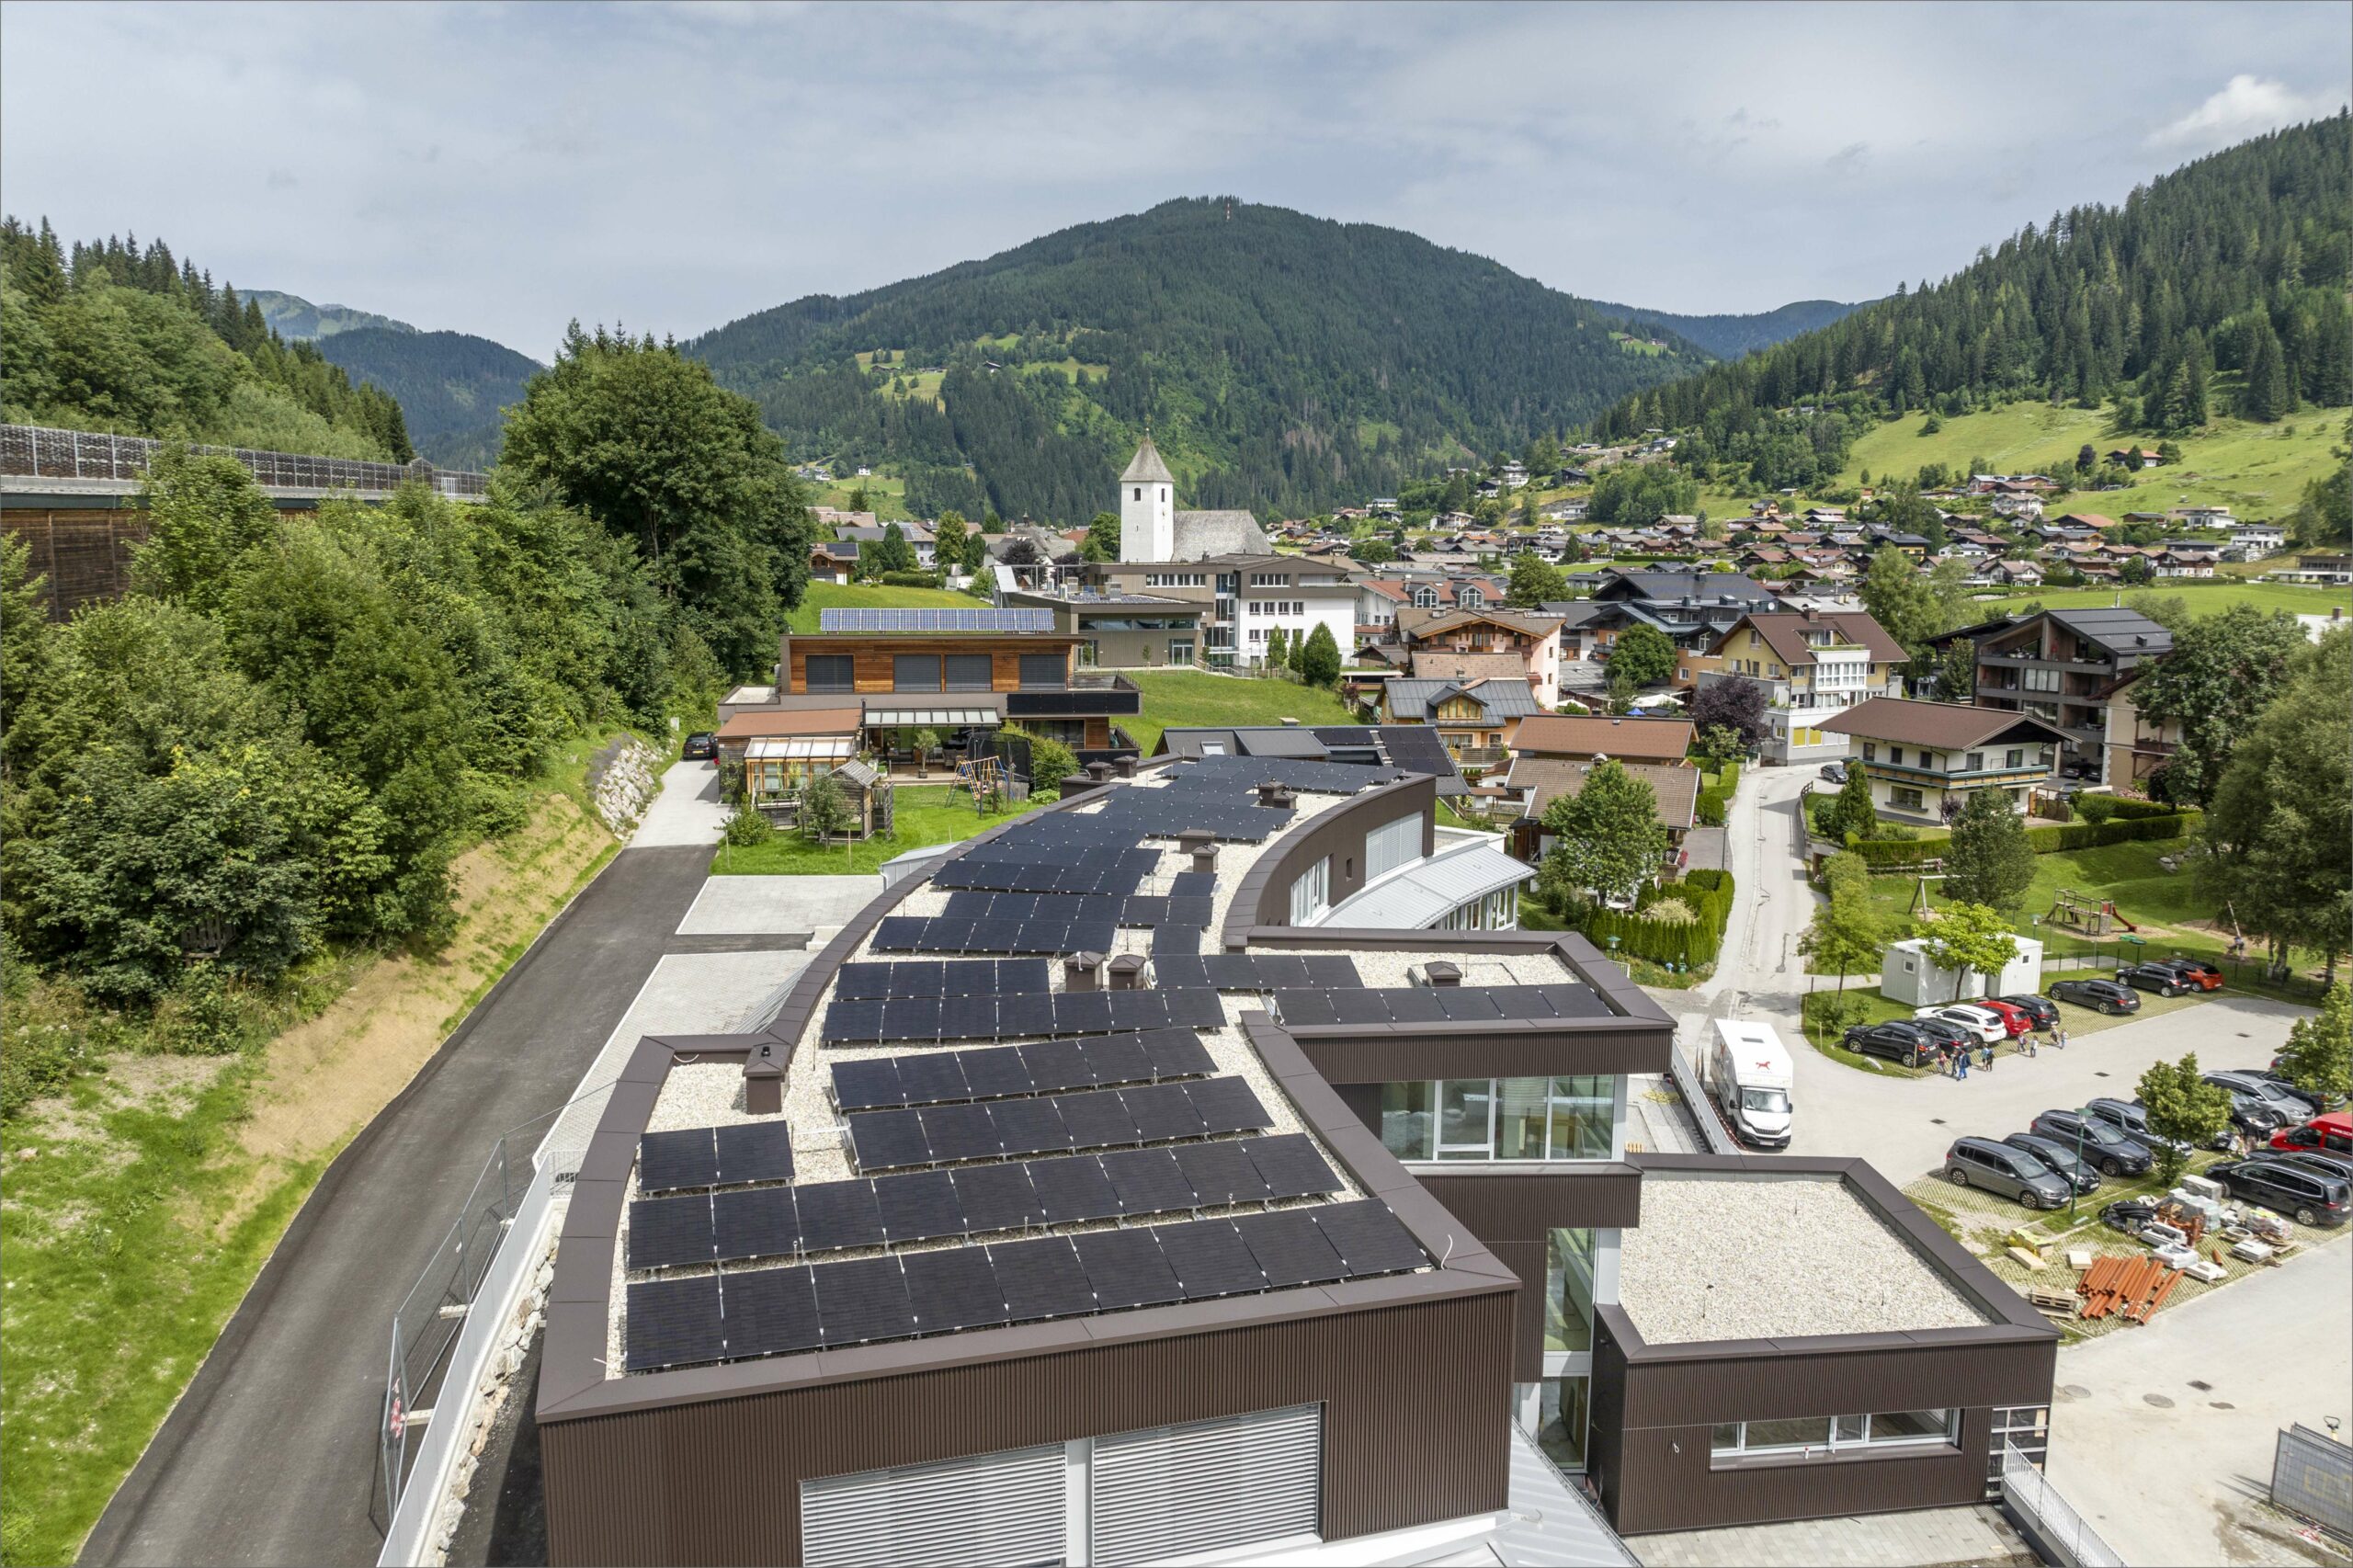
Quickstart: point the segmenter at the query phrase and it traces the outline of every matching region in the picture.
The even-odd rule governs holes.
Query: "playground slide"
[[[2137,933],[2139,929],[2137,924],[2124,917],[2110,901],[2106,906],[2107,914],[2127,931]]]

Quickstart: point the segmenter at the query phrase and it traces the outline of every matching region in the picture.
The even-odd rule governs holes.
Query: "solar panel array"
[[[1211,1057],[1190,1028],[1174,1028],[1145,1032],[845,1062],[832,1067],[834,1101],[844,1112],[1006,1097],[1206,1075],[1215,1071]]]
[[[827,1047],[1039,1038],[1139,1031],[1173,1027],[1212,1029],[1225,1024],[1223,1010],[1213,990],[1195,989],[1034,993],[1004,995],[847,1001],[829,1004],[820,1028],[820,1040]]]
[[[1154,957],[1153,966],[1155,983],[1170,989],[1207,986],[1222,991],[1270,991],[1290,988],[1361,988],[1363,984],[1352,959],[1346,955],[1222,955]]]
[[[1235,1076],[1197,1080],[880,1110],[850,1114],[847,1119],[854,1165],[864,1172],[1173,1142],[1267,1129],[1273,1120],[1247,1082]]]
[[[644,1133],[639,1142],[639,1183],[641,1190],[652,1192],[790,1179],[794,1172],[788,1130],[781,1123],[749,1123]]]
[[[1415,1023],[1605,1017],[1611,1011],[1597,992],[1580,984],[1494,986],[1279,990],[1273,993],[1274,1012],[1287,1025]]]
[[[1000,632],[1052,631],[1054,623],[1053,611],[1044,608],[828,608],[820,611],[820,628],[823,632]]]
[[[1328,1196],[1343,1186],[1308,1138],[1290,1134],[1162,1148],[1132,1149],[820,1183],[635,1199],[630,1209],[626,1266],[635,1271],[782,1259],[881,1246],[908,1246],[1056,1226],[1165,1216],[1234,1205]]]
[[[626,1369],[640,1371],[920,1336],[1399,1273],[1425,1267],[1428,1256],[1384,1204],[1368,1200],[1218,1219],[1097,1231],[1076,1235],[921,1251],[846,1261],[633,1282],[628,1288]]]
[[[1380,768],[1298,758],[1224,756],[1199,758],[1175,773],[1164,791],[1184,795],[1205,793],[1232,794],[1237,787],[1253,789],[1261,782],[1279,782],[1294,790],[1347,796],[1393,781],[1404,775],[1396,768]]]
[[[880,921],[870,944],[873,950],[956,953],[1056,954],[1107,950],[1112,947],[1118,925],[1109,915],[1082,920],[1052,919],[999,923],[963,918],[887,916]]]
[[[967,918],[986,923],[1066,919],[1075,922],[1102,919],[1107,910],[1116,927],[1151,929],[1170,922],[1206,927],[1212,915],[1212,901],[1207,896],[1145,895],[1087,895],[1049,892],[961,890],[949,893],[943,916],[949,919]]]
[[[836,973],[833,994],[840,999],[861,1000],[896,996],[915,997],[993,995],[1015,992],[1041,992],[1051,989],[1051,965],[1043,959],[915,960],[845,963]]]

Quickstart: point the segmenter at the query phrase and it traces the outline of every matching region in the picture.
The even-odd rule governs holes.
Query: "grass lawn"
[[[789,629],[795,633],[816,633],[820,629],[822,609],[839,608],[986,608],[983,600],[954,590],[868,585],[839,585],[820,582],[809,584],[801,604],[789,614]]]
[[[833,875],[873,872],[891,858],[915,848],[957,842],[1051,800],[1051,795],[985,817],[976,814],[969,794],[954,796],[947,786],[898,786],[895,794],[895,832],[893,836],[853,843],[848,846],[813,846],[794,833],[779,832],[764,843],[745,847],[722,844],[712,865],[712,874],[763,875]]]
[[[1120,722],[1147,756],[1151,755],[1164,729],[1219,725],[1271,725],[1291,717],[1307,725],[1350,724],[1363,722],[1335,692],[1277,679],[1230,676],[1187,670],[1128,670],[1120,672],[1142,688],[1142,713]]]
[[[2129,596],[2141,591],[2180,597],[2194,616],[2214,615],[2243,603],[2264,610],[2283,609],[2298,615],[2327,615],[2334,608],[2353,615],[2353,589],[2242,581],[2217,580],[2157,582],[2143,589],[2109,587],[2041,590],[2001,598],[1975,600],[1980,619],[2015,612],[2034,602],[2050,610],[2065,608],[2105,608],[2129,601]]]

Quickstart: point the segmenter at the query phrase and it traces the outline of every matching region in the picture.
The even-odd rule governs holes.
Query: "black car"
[[[2317,1104],[2324,1098],[2319,1092],[2298,1085],[2290,1075],[2279,1068],[2275,1058],[2274,1065],[2268,1069],[2257,1071],[2249,1070],[2246,1075],[2264,1079],[2279,1085],[2291,1093]],[[2319,1110],[2325,1110],[2343,1102],[2345,1096],[2326,1096],[2326,1103],[2319,1105]]]
[[[2195,988],[2183,975],[2165,964],[2153,962],[2128,966],[2116,971],[2116,980],[2122,984],[2169,998],[2179,996]]]
[[[2107,980],[2088,979],[2054,981],[2047,989],[2048,995],[2055,999],[2091,1008],[2111,1016],[2128,1015],[2140,1009],[2140,999],[2127,987]]]
[[[1974,1051],[1985,1042],[1976,1032],[1951,1020],[1934,1016],[1911,1019],[1913,1027],[1927,1037],[1932,1050],[1938,1045],[1949,1044],[1956,1048]]]
[[[2169,1141],[2154,1132],[2147,1124],[2145,1108],[2139,1101],[2100,1096],[2089,1101],[2085,1108],[2152,1151]],[[2210,1147],[2224,1150],[2232,1145],[2227,1128],[2211,1141]],[[2188,1146],[2176,1142],[2176,1146],[2188,1152]]]
[[[2304,1167],[2324,1175],[2353,1180],[2353,1157],[2313,1150],[2287,1153],[2273,1151],[2261,1157]]]
[[[2100,1188],[2103,1177],[2087,1160],[2078,1159],[2072,1145],[2034,1132],[2007,1135],[2002,1142],[2022,1151],[2041,1163],[2063,1180],[2072,1182],[2078,1194],[2088,1194]]]
[[[2017,1008],[2029,1016],[2034,1028],[2040,1029],[2052,1029],[2059,1024],[2061,1015],[2056,1006],[2046,998],[2029,994],[1993,998]]]
[[[687,760],[714,760],[717,755],[717,740],[714,732],[698,732],[687,735],[682,751],[682,759]]]
[[[2326,1176],[2281,1159],[2258,1159],[2218,1161],[2202,1174],[2222,1184],[2235,1199],[2256,1203],[2294,1218],[2297,1223],[2307,1226],[2345,1224],[2353,1207],[2353,1181]]]
[[[2109,1177],[2145,1174],[2154,1162],[2150,1148],[2099,1118],[2071,1110],[2052,1109],[2040,1114],[2029,1124],[2029,1131],[2067,1146],[2071,1152],[2080,1145],[2084,1160]]]
[[[1820,770],[1820,777],[1832,783],[1844,785],[1847,778],[1847,768],[1845,764],[1835,761],[1824,764]]]
[[[1877,1025],[1849,1027],[1841,1041],[1847,1051],[1887,1058],[1907,1067],[1918,1067],[1933,1056],[1938,1042],[1918,1023],[1893,1021]]]

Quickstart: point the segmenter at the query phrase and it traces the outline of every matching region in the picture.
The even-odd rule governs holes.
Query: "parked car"
[[[687,735],[682,749],[682,759],[687,760],[715,760],[717,754],[717,740],[714,732],[699,732]]]
[[[2223,988],[2225,977],[2220,970],[2202,960],[2177,956],[2152,961],[2155,966],[2171,970],[2194,989],[2209,992]]]
[[[1945,1177],[1955,1186],[1975,1187],[2014,1199],[2029,1209],[2054,1209],[2068,1201],[2071,1185],[2029,1152],[1989,1138],[1963,1136],[1949,1147],[1945,1164]]]
[[[2262,1071],[2248,1071],[2248,1075],[2261,1078],[2278,1084],[2316,1106],[2316,1112],[2332,1108],[2346,1102],[2344,1096],[2325,1096],[2319,1092],[2297,1084],[2288,1074],[2280,1070],[2276,1060],[2272,1066]]]
[[[2225,1088],[2236,1095],[2250,1097],[2268,1107],[2281,1126],[2297,1126],[2312,1119],[2322,1108],[2292,1087],[2254,1074],[2225,1070],[2203,1074],[2204,1081]]]
[[[2340,1177],[2330,1177],[2283,1160],[2258,1158],[2216,1162],[2202,1174],[2222,1184],[2235,1199],[2256,1203],[2290,1216],[2302,1226],[2345,1224],[2353,1200],[2353,1182]]]
[[[2084,1159],[2109,1177],[2145,1174],[2154,1163],[2151,1149],[2101,1119],[2073,1110],[2052,1109],[2035,1117],[2028,1130],[2065,1144],[2072,1151],[2080,1145]]]
[[[2061,1020],[2060,1009],[2046,997],[2025,994],[1994,999],[2024,1014],[2031,1019],[2034,1027],[2040,1028],[2055,1028]]]
[[[2137,1011],[2140,1006],[2140,998],[2124,986],[2107,980],[2088,979],[2054,981],[2046,990],[2052,998],[2092,1008],[2109,1016],[2123,1016]]]
[[[1998,998],[1979,998],[1967,1005],[1993,1013],[2003,1021],[2007,1035],[2013,1038],[2024,1035],[2037,1027],[2036,1018],[2026,1010],[2006,1000]]]
[[[2182,976],[2165,965],[2154,963],[2143,963],[2121,968],[2116,971],[2115,980],[2121,984],[2170,998],[2184,994],[2193,987]]]
[[[1916,1024],[1894,1021],[1875,1025],[1859,1025],[1848,1028],[1842,1039],[1843,1047],[1851,1051],[1887,1058],[1910,1068],[1923,1065],[1935,1052],[1938,1041]]]
[[[2259,1143],[2266,1142],[2278,1131],[2293,1124],[2294,1119],[2256,1096],[2231,1090],[2231,1107],[2228,1113],[2231,1125]]]
[[[1824,764],[1819,771],[1822,778],[1832,783],[1843,785],[1847,778],[1847,766],[1840,762],[1833,761]]]
[[[1949,1044],[1958,1049],[1973,1049],[1983,1042],[1976,1031],[1949,1019],[1933,1017],[1914,1017],[1911,1024],[1929,1040],[1932,1051],[1937,1044]]]
[[[2261,1156],[2304,1167],[2326,1175],[2353,1180],[2353,1157],[2313,1151],[2298,1152]]]
[[[2038,1160],[2063,1180],[2072,1183],[2077,1194],[2088,1194],[2100,1188],[2103,1179],[2097,1170],[2086,1160],[2078,1158],[2071,1144],[2063,1144],[2055,1139],[2034,1133],[2018,1133],[2006,1136],[2003,1142]]]
[[[2104,1096],[2089,1100],[2086,1108],[2153,1151],[2161,1144],[2170,1143],[2188,1153],[2189,1146],[2176,1140],[2165,1139],[2151,1131],[2147,1123],[2145,1108],[2137,1101]],[[2226,1149],[2231,1144],[2227,1130],[2211,1141],[2211,1147]]]
[[[2313,1119],[2303,1125],[2279,1132],[2270,1141],[2272,1148],[2287,1151],[2315,1149],[2332,1153],[2353,1154],[2353,1113],[2333,1111]]]
[[[1915,1014],[1915,1022],[1941,1021],[1951,1025],[1980,1043],[1999,1043],[2009,1038],[2010,1031],[2002,1017],[1987,1009],[1971,1005],[1947,1005],[1919,1009]]]

